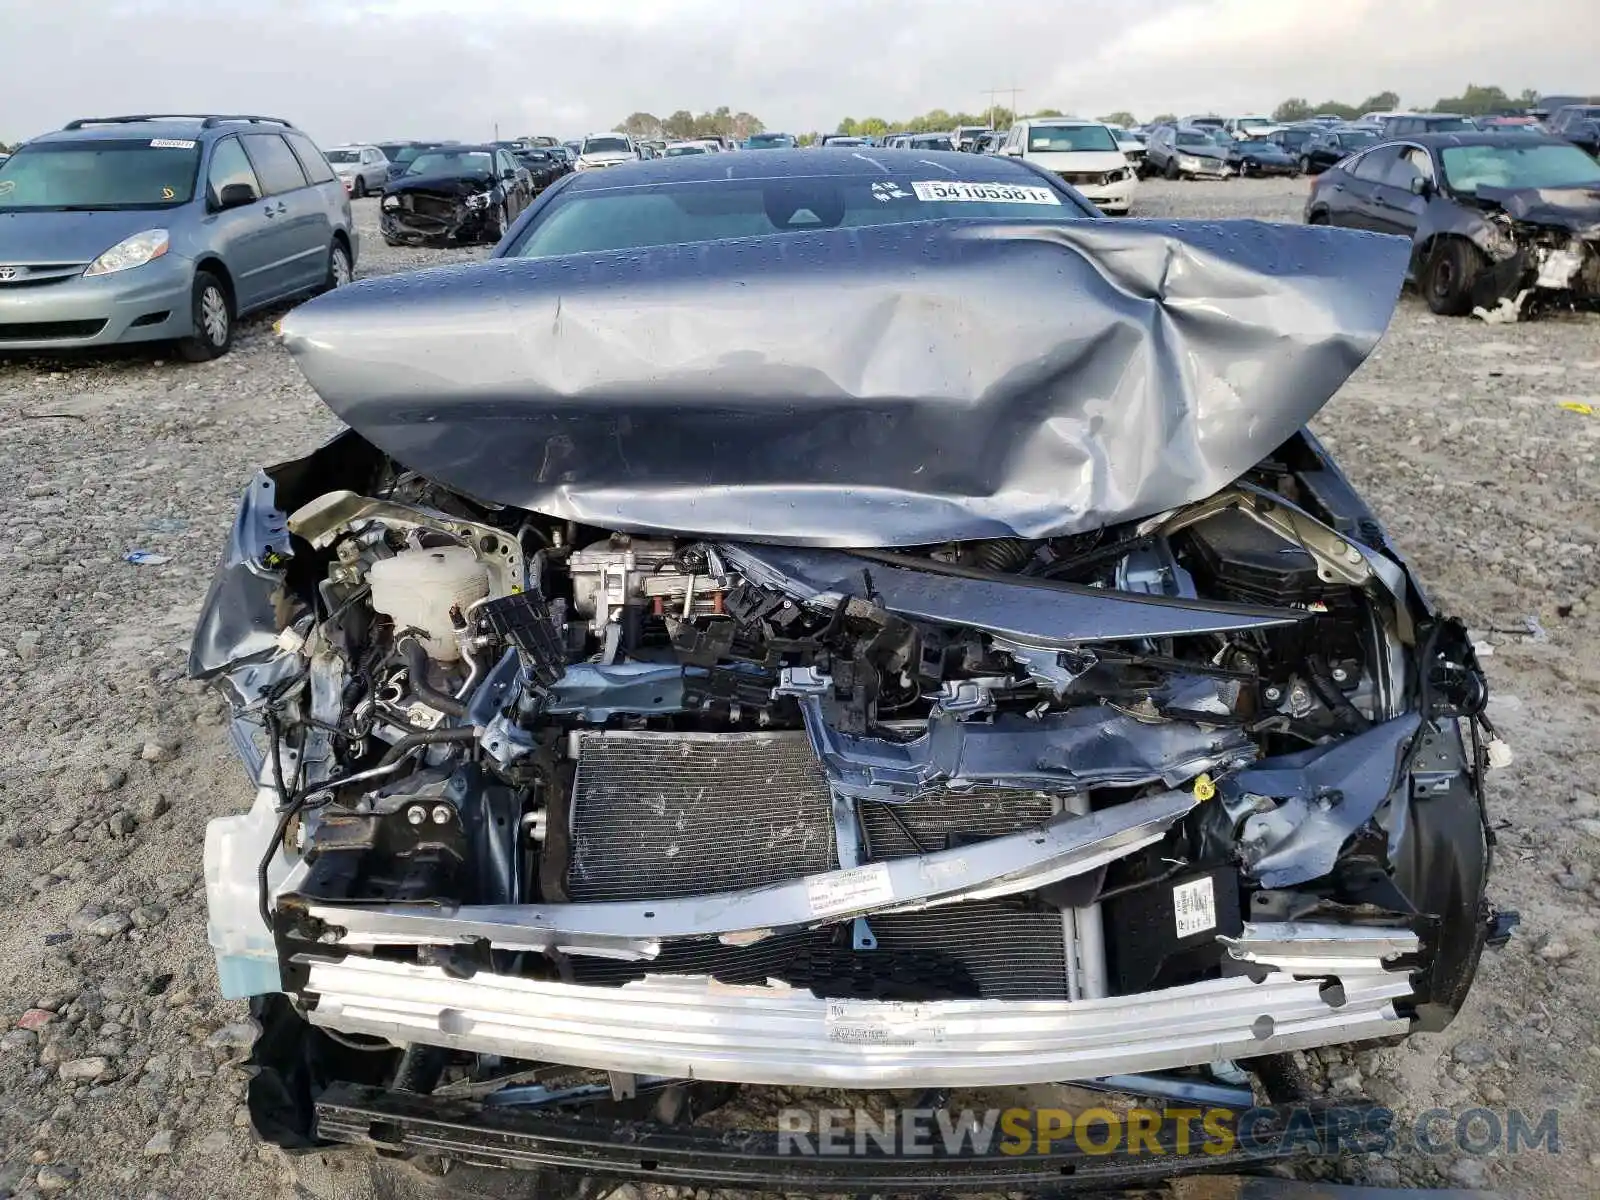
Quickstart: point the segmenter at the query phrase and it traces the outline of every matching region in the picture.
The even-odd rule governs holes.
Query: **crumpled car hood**
[[[1558,226],[1577,232],[1600,230],[1600,187],[1588,186],[1553,188],[1504,188],[1481,185],[1476,191],[1477,199],[1496,205],[1512,219],[1536,224]]]
[[[1059,536],[1151,514],[1205,497],[1239,476],[1304,424],[1366,358],[1389,322],[1410,253],[1405,240],[1343,230],[1258,223],[1076,220],[1056,224],[925,222],[455,267],[368,281],[330,293],[283,318],[284,339],[311,383],[339,417],[401,463],[477,498],[613,528],[828,546],[910,546],[952,539]]]
[[[442,175],[416,177],[393,181],[388,184],[386,190],[389,194],[423,193],[451,197],[460,197],[477,194],[493,187],[494,179],[485,173],[460,176]]]

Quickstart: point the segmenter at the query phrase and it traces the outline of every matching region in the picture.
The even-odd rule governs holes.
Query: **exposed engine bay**
[[[1299,433],[1230,487],[1198,503],[1080,535],[845,551],[617,532],[474,501],[399,467],[353,432],[253,483],[199,627],[190,669],[217,682],[236,708],[235,740],[260,786],[251,812],[211,823],[205,848],[210,930],[227,996],[286,994],[297,1015],[363,1061],[371,1082],[523,1079],[554,1064],[658,1078],[866,1086],[950,1086],[1051,1081],[1172,1068],[1442,1026],[1460,1005],[1495,917],[1486,904],[1486,686],[1461,625],[1433,614],[1370,513],[1311,436]]]

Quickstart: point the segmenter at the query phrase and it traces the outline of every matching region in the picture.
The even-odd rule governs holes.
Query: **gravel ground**
[[[244,807],[249,792],[226,744],[221,703],[183,679],[187,638],[241,488],[254,466],[307,452],[335,427],[271,334],[272,313],[243,322],[233,354],[213,364],[186,366],[150,349],[90,360],[0,359],[0,427],[10,430],[0,499],[0,900],[14,915],[0,926],[0,1196],[398,1196],[359,1159],[340,1168],[255,1146],[245,1123],[238,1061],[252,1039],[243,1005],[219,1000],[204,932],[201,855],[206,820]],[[1408,295],[1380,349],[1316,422],[1444,607],[1465,617],[1489,647],[1494,719],[1517,759],[1496,775],[1491,799],[1499,846],[1491,897],[1525,921],[1507,948],[1487,954],[1467,1010],[1449,1030],[1393,1049],[1308,1056],[1312,1076],[1332,1091],[1360,1089],[1403,1112],[1478,1105],[1561,1110],[1561,1153],[1504,1160],[1458,1156],[1344,1163],[1341,1170],[1376,1183],[1514,1183],[1519,1196],[1585,1195],[1600,1157],[1600,1132],[1583,1115],[1600,1085],[1600,785],[1592,727],[1600,697],[1597,455],[1600,419],[1560,407],[1565,400],[1600,406],[1600,320],[1571,316],[1506,327],[1433,317]],[[1151,181],[1140,196],[1143,215],[1297,220],[1305,184],[1280,181],[1175,184]],[[386,249],[376,235],[374,202],[356,205],[364,236],[360,276],[470,258],[470,253]],[[161,565],[131,566],[122,556],[135,548],[169,556]]]

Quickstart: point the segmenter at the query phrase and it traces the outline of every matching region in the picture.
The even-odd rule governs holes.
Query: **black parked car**
[[[1477,132],[1432,135],[1381,143],[1335,165],[1316,180],[1306,205],[1306,221],[1408,236],[1414,240],[1410,272],[1434,313],[1453,316],[1512,303],[1519,311],[1528,300],[1600,301],[1600,164],[1576,147],[1550,136]]]
[[[1298,161],[1269,138],[1255,139],[1236,139],[1227,149],[1227,160],[1237,174],[1244,177],[1293,175],[1299,173]]]
[[[388,177],[391,181],[397,179],[404,174],[412,161],[421,153],[443,143],[432,141],[410,141],[385,142],[375,143],[378,149],[382,151],[389,162]]]
[[[1300,171],[1307,174],[1318,174],[1352,154],[1375,144],[1381,139],[1374,130],[1344,127],[1322,130],[1300,146],[1298,156]]]
[[[519,165],[528,171],[533,194],[538,193],[562,176],[571,172],[572,168],[565,155],[546,147],[531,147],[512,153]]]
[[[1320,124],[1307,122],[1289,126],[1270,135],[1265,140],[1270,141],[1279,146],[1292,158],[1299,160],[1301,148],[1311,139],[1323,133],[1327,127]]]
[[[439,245],[497,241],[533,197],[528,173],[519,167],[509,151],[490,145],[451,145],[426,150],[413,158],[403,175],[387,184],[380,205],[380,229],[388,245]]]

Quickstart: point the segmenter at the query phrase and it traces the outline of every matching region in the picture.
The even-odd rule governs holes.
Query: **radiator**
[[[608,732],[581,735],[573,790],[567,892],[573,902],[669,898],[762,885],[837,867],[830,791],[803,732],[740,733]],[[847,926],[784,935],[738,949],[710,943],[668,945],[650,965],[589,960],[575,966],[584,981],[618,983],[650,973],[712,974],[733,984],[777,978],[829,994],[908,998],[966,995],[1014,999],[1059,999],[1065,996],[1064,932],[1061,912],[994,900],[870,918],[877,951],[850,952]],[[865,848],[873,860],[898,857],[1028,828],[1050,819],[1056,807],[1047,794],[1003,789],[937,792],[888,813],[882,805],[859,806]]]

